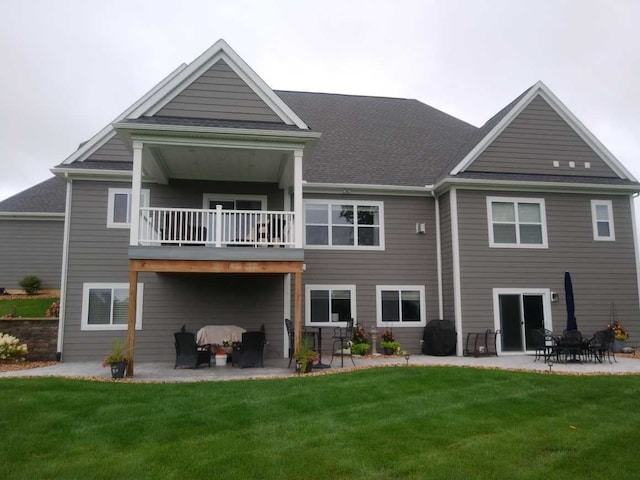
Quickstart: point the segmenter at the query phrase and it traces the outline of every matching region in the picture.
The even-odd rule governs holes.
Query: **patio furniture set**
[[[614,333],[608,329],[595,332],[591,337],[585,336],[578,330],[565,331],[560,335],[545,329],[536,329],[531,331],[531,340],[536,351],[534,362],[542,359],[545,363],[554,362],[574,363],[593,362],[602,363],[606,356],[609,363],[616,361],[614,347]]]

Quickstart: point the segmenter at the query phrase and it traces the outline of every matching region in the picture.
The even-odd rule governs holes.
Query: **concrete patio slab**
[[[584,374],[591,375],[630,374],[640,374],[640,359],[625,357],[618,357],[617,362],[611,363],[607,361],[600,363],[587,362],[574,364],[554,363],[551,368],[542,361],[534,362],[533,355],[514,355],[495,357],[443,357],[421,355],[411,355],[408,364],[412,366],[452,366],[542,372],[558,374]],[[222,381],[263,378],[275,378],[295,376],[293,365],[287,369],[288,359],[267,359],[264,368],[240,368],[229,365],[222,367],[200,367],[196,369],[173,369],[173,363],[140,362],[135,364],[135,376],[127,381],[151,382],[181,382]],[[101,366],[99,362],[62,362],[48,367],[0,373],[0,378],[33,377],[43,377],[47,376],[111,380],[110,370]],[[333,373],[349,371],[356,369],[407,365],[404,357],[380,357],[371,357],[355,358],[356,367],[353,367],[349,359],[345,359],[345,367],[341,369],[339,359],[334,360],[332,368],[314,372]]]

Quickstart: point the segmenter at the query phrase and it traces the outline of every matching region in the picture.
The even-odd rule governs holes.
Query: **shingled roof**
[[[305,157],[303,178],[308,182],[420,186],[434,183],[454,155],[478,129],[469,124],[416,100],[408,99],[284,91],[275,91],[313,130],[321,132],[322,136],[315,146],[311,157]]]
[[[65,213],[66,183],[63,179],[57,177],[53,177],[23,191],[0,202],[0,212],[31,213]]]

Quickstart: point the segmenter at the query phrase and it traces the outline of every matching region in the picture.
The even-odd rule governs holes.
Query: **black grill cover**
[[[427,355],[446,356],[455,354],[456,348],[456,333],[454,325],[451,321],[444,319],[434,319],[429,322],[425,328],[423,338],[423,343],[422,352]]]

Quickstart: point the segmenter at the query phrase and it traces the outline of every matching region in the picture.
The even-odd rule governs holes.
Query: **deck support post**
[[[134,373],[134,357],[135,335],[136,316],[137,306],[137,294],[138,272],[134,264],[130,261],[129,282],[129,295],[128,318],[127,341],[127,355],[129,359],[126,373],[128,377],[132,377]]]

